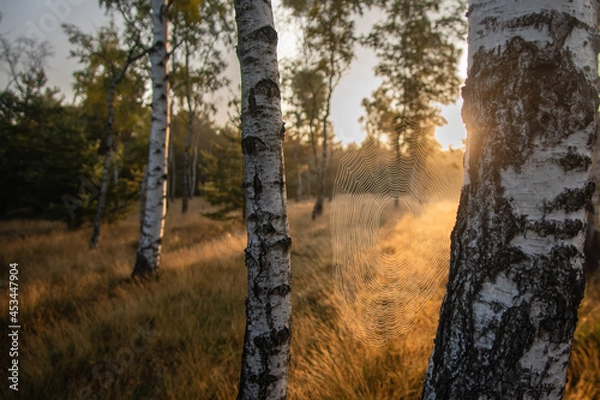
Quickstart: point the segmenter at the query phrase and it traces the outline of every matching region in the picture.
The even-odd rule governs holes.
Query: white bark
[[[508,1],[470,0],[469,5],[469,71],[465,88],[463,114],[468,133],[465,180],[456,225],[452,235],[451,263],[448,290],[442,307],[436,343],[427,374],[423,395],[424,399],[562,398],[573,333],[584,288],[583,254],[588,206],[594,186],[590,179],[591,151],[597,127],[596,52],[594,46],[597,0],[552,1],[546,0]]]
[[[241,68],[242,86],[242,147],[244,155],[244,185],[246,193],[246,207],[248,242],[246,250],[246,263],[248,270],[248,295],[246,301],[246,328],[238,399],[286,399],[287,376],[289,360],[291,309],[289,248],[291,244],[288,231],[282,145],[284,130],[281,113],[281,101],[276,48],[277,36],[274,26],[270,1],[236,0],[235,5],[238,34],[238,56]]]
[[[157,273],[160,262],[161,244],[166,214],[167,173],[169,126],[169,104],[168,95],[169,91],[168,70],[168,46],[169,40],[168,25],[167,0],[151,0],[154,39],[150,52],[152,88],[152,117],[148,163],[147,168],[148,176],[142,230],[133,276]]]

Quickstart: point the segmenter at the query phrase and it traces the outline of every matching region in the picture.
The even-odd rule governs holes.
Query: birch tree
[[[441,311],[435,346],[429,365],[423,392],[423,399],[560,399],[563,395],[577,312],[584,290],[583,256],[587,211],[594,188],[590,179],[591,151],[597,128],[596,111],[598,106],[595,37],[598,2],[594,0],[575,0],[568,2],[530,0],[517,2],[469,0],[469,51],[468,76],[464,92],[463,118],[467,126],[468,138],[465,160],[465,179],[455,227],[452,236],[449,282]]]
[[[167,173],[169,126],[169,84],[168,73],[169,21],[167,0],[151,0],[151,9],[153,33],[153,43],[149,51],[151,63],[152,97],[152,116],[147,173],[147,179],[146,198],[141,235],[132,276],[149,276],[157,273],[160,262],[161,246],[166,215]]]
[[[317,110],[318,117],[315,135],[311,138],[313,149],[317,147],[318,137],[320,136],[320,157],[315,157],[315,170],[317,177],[317,190],[316,199],[312,214],[313,219],[322,214],[324,201],[330,140],[332,139],[332,128],[330,118],[333,92],[339,83],[343,74],[349,67],[355,56],[354,49],[357,40],[353,18],[354,14],[360,14],[364,6],[369,6],[373,1],[343,0],[322,1],[318,0],[285,0],[281,3],[292,10],[292,15],[302,23],[304,54],[314,58],[308,59],[309,68],[305,67],[301,74],[311,74],[313,78],[323,77],[322,85],[318,88],[319,96],[323,96],[321,108]]]
[[[182,185],[182,213],[188,212],[188,201],[192,196],[195,186],[192,186],[195,164],[190,167],[190,154],[195,135],[194,128],[194,121],[199,112],[208,116],[214,113],[215,109],[213,105],[209,103],[209,96],[230,82],[223,75],[227,66],[218,44],[221,40],[228,44],[232,42],[232,29],[229,15],[231,8],[228,3],[222,0],[201,1],[195,0],[187,0],[176,3],[173,21],[173,35],[174,41],[181,41],[179,56],[180,60],[176,60],[178,74],[172,74],[177,83],[173,89],[184,105],[187,112],[187,133],[182,163],[183,174]]]
[[[456,44],[464,38],[465,22],[459,15],[464,12],[459,6],[463,3],[458,0],[431,1],[425,0],[417,2],[410,0],[380,0],[376,2],[386,18],[373,25],[370,33],[362,39],[362,43],[375,51],[378,59],[374,74],[383,78],[379,87],[372,95],[372,99],[363,99],[362,104],[367,112],[367,122],[371,121],[389,137],[389,142],[394,149],[396,168],[400,169],[403,159],[410,164],[413,170],[420,170],[418,163],[422,157],[415,154],[431,154],[435,149],[435,141],[432,128],[447,123],[441,115],[440,104],[451,105],[457,98],[461,81],[458,75],[458,67],[461,51]],[[396,196],[395,205],[399,206],[399,200]],[[426,131],[431,133],[427,138]]]
[[[146,49],[140,47],[139,40],[125,40],[130,43],[129,48],[122,48],[118,31],[112,19],[109,25],[100,29],[95,37],[84,33],[73,24],[64,24],[63,29],[69,38],[69,42],[78,46],[70,52],[71,56],[78,58],[80,63],[86,63],[87,70],[75,74],[77,81],[89,81],[95,79],[94,72],[105,75],[101,79],[109,81],[105,101],[106,105],[105,140],[106,152],[104,158],[95,216],[93,222],[93,230],[89,245],[90,249],[95,248],[99,242],[101,223],[104,212],[114,154],[118,146],[118,137],[115,137],[115,98],[117,94],[117,87],[126,77],[127,72],[133,64],[147,53]],[[130,32],[128,33],[139,36],[140,32]]]
[[[285,129],[282,121],[277,50],[277,33],[274,28],[273,16],[270,1],[235,0],[236,21],[238,30],[238,42],[237,51],[241,69],[242,93],[242,146],[244,161],[244,186],[245,190],[248,244],[245,251],[248,274],[248,293],[246,301],[246,325],[238,399],[286,399],[290,338],[291,308],[290,277],[290,252],[291,241],[288,231],[282,145]]]

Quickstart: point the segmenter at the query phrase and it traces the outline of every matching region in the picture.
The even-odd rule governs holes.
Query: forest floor
[[[8,263],[19,263],[19,396],[8,388],[6,373],[8,366],[8,341],[2,340],[0,399],[208,399],[235,399],[237,392],[245,318],[246,270],[244,264],[245,230],[241,221],[213,221],[201,216],[209,207],[200,199],[193,199],[188,215],[179,213],[180,202],[173,203],[167,219],[160,279],[140,285],[130,279],[139,233],[139,220],[135,214],[116,224],[104,226],[98,248],[90,252],[88,245],[91,230],[67,231],[61,223],[17,221],[3,222],[0,228],[0,309],[8,310],[9,293],[7,287]],[[292,352],[289,388],[289,399],[374,400],[419,398],[424,375],[433,344],[444,286],[441,282],[408,331],[380,346],[368,346],[354,336],[351,320],[345,317],[334,287],[328,203],[325,215],[315,222],[311,221],[311,202],[289,205],[290,229],[292,238],[293,304]],[[571,361],[566,399],[600,399],[600,281],[590,279],[582,305]],[[2,336],[6,339],[7,311],[1,313]],[[451,227],[455,214],[445,213]]]

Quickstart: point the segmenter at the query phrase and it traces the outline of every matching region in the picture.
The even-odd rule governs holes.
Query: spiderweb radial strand
[[[372,143],[350,151],[342,159],[337,173],[331,210],[331,222],[336,291],[342,300],[342,313],[355,335],[369,344],[380,345],[410,329],[419,313],[439,288],[446,275],[449,262],[449,237],[455,218],[460,186],[456,179],[447,179],[446,166],[438,158],[439,152],[432,152],[425,141],[416,140],[400,156],[394,151]]]

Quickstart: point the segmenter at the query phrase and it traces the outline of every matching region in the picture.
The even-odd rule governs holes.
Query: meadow
[[[160,279],[139,284],[130,279],[138,237],[139,221],[137,213],[118,223],[104,227],[98,248],[90,252],[87,247],[91,230],[68,231],[59,222],[5,221],[0,227],[0,260],[3,286],[0,291],[0,309],[8,310],[7,276],[9,263],[19,263],[20,376],[18,397],[8,389],[6,375],[8,341],[2,340],[2,378],[0,397],[4,399],[235,399],[237,392],[245,318],[246,270],[244,264],[245,229],[241,220],[214,221],[201,216],[211,208],[201,199],[192,200],[189,214],[181,215],[178,201],[171,205],[167,219]],[[329,203],[323,217],[314,222],[310,218],[312,203],[306,201],[289,205],[292,251],[293,329],[289,399],[373,400],[418,398],[436,330],[439,309],[444,293],[443,281],[439,283],[407,331],[379,346],[371,346],[358,339],[335,291],[330,234]],[[600,399],[600,281],[589,279],[577,329],[571,361],[566,399]],[[451,227],[455,214],[444,211],[445,226]],[[3,311],[0,321],[3,330],[7,325],[7,312]],[[406,245],[399,239],[396,252]]]

